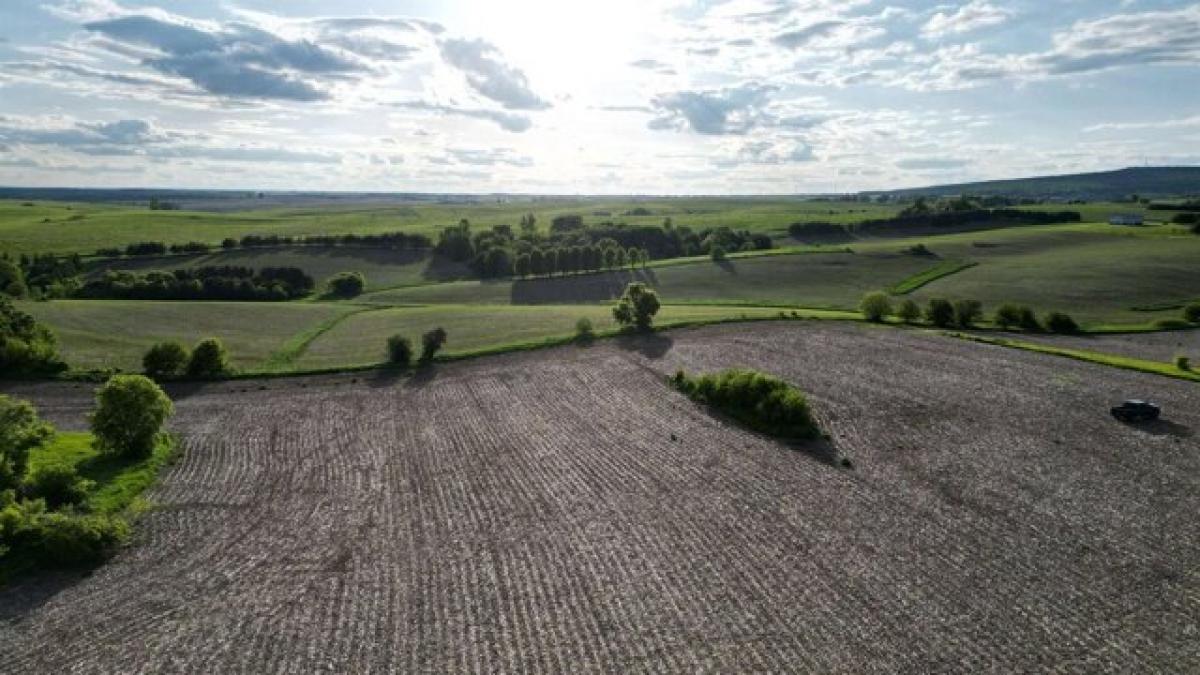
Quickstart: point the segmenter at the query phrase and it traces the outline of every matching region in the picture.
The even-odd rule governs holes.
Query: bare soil
[[[1156,361],[1171,362],[1178,355],[1189,356],[1193,363],[1200,363],[1200,330],[1193,329],[1145,333],[1070,336],[1062,335],[1020,335],[1018,339],[1059,347],[1075,349],[1082,349]]]
[[[829,323],[782,322],[707,328],[459,363],[405,381],[372,374],[220,384],[174,391],[187,450],[153,495],[159,506],[139,523],[139,542],[86,578],[56,576],[0,591],[0,672],[504,672],[525,671],[1194,672],[1200,668],[1200,438],[1200,388],[1191,383],[916,332]],[[835,452],[853,459],[852,470],[831,462],[827,444],[792,448],[733,426],[663,385],[666,373],[745,365],[777,373],[808,392]],[[90,388],[42,384],[3,387],[31,398],[59,424],[82,425]],[[1164,421],[1142,428],[1121,425],[1106,414],[1112,401],[1149,392],[1164,406]]]

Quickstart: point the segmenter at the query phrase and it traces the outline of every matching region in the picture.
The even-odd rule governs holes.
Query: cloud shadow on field
[[[618,270],[561,277],[519,279],[512,282],[511,299],[512,304],[580,304],[610,301],[620,297],[629,282],[643,282],[653,287],[657,286],[657,278],[653,268],[632,270]]]
[[[624,350],[635,351],[650,359],[658,359],[665,355],[673,346],[673,339],[661,333],[650,332],[646,333],[623,333],[616,338],[616,345]]]

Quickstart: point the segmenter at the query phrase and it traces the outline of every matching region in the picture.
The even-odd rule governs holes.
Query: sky
[[[1200,3],[1165,0],[910,0],[290,0],[0,0],[0,185],[561,194],[768,194],[846,192],[1138,166],[1200,164]]]

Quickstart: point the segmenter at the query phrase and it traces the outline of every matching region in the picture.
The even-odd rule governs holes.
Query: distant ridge
[[[873,195],[886,194],[897,196],[944,196],[964,194],[1056,199],[1111,200],[1123,198],[1135,193],[1140,196],[1156,198],[1200,195],[1200,166],[1182,167],[1133,167],[1110,171],[952,184],[887,191],[869,191],[861,194]]]

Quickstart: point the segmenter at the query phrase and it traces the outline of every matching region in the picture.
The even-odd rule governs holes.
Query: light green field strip
[[[1129,370],[1142,372],[1179,379],[1200,382],[1200,373],[1193,370],[1183,370],[1170,363],[1142,359],[1092,351],[1057,347],[1006,338],[996,338],[953,332],[945,334],[964,340],[1053,355]]]
[[[917,274],[907,278],[887,290],[890,295],[904,295],[912,292],[932,282],[977,265],[978,262],[953,260],[948,260],[939,263]]]

